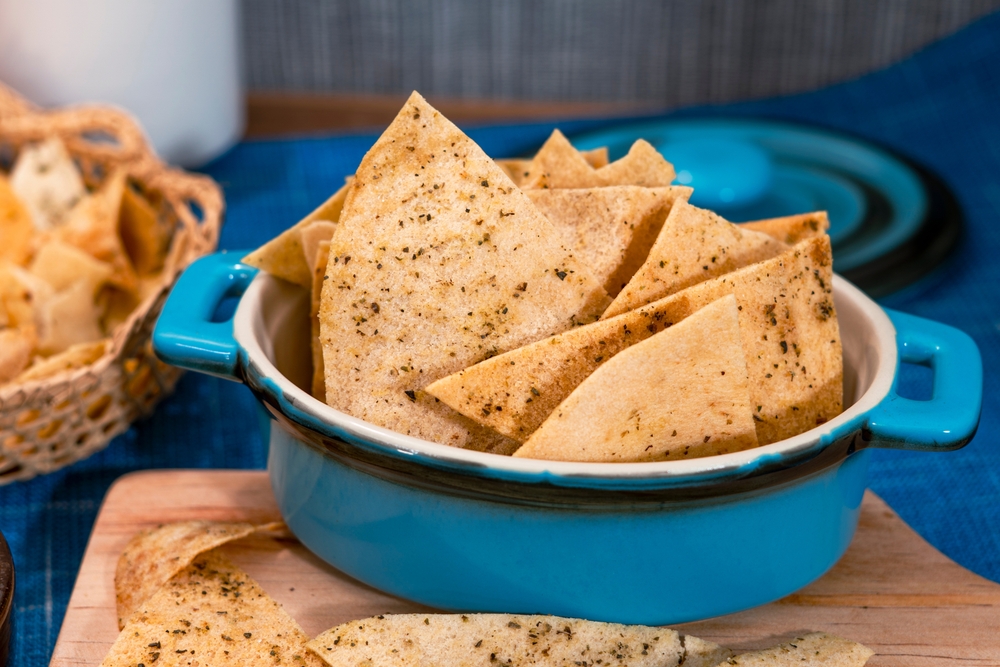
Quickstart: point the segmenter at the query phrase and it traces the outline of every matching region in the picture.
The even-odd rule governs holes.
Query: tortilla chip
[[[532,201],[563,235],[564,242],[575,249],[594,275],[603,282],[604,289],[613,297],[617,295],[646,258],[675,200],[688,198],[693,190],[685,187],[645,188],[637,186],[611,186],[603,188],[543,190],[530,190],[526,192]]]
[[[312,282],[311,266],[304,253],[301,233],[304,228],[319,220],[328,221],[334,223],[338,223],[349,189],[350,178],[348,184],[343,186],[327,200],[303,219],[277,237],[243,258],[243,262],[283,279],[300,285],[306,288],[311,288]]]
[[[459,615],[436,614],[401,614],[380,616],[347,623],[328,630],[306,645],[332,667],[355,667],[359,665],[405,665],[409,667],[489,667],[497,665],[577,665],[673,667],[681,664],[686,654],[677,632],[665,628],[607,623],[540,615],[478,614]]]
[[[610,299],[573,251],[566,249],[554,227],[473,141],[415,93],[361,163],[331,244],[320,313],[328,403],[341,411],[395,431],[450,445],[497,451],[511,445],[422,394],[425,385],[483,359],[597,318]]]
[[[21,373],[29,365],[35,344],[35,339],[32,330],[6,328],[0,330],[0,384],[6,383]]]
[[[73,246],[110,265],[114,269],[108,282],[126,291],[135,292],[137,287],[137,276],[118,234],[119,214],[124,194],[126,176],[122,170],[111,174],[99,190],[81,199],[75,207],[67,213],[63,222],[54,232],[54,238]]]
[[[0,173],[0,240],[0,260],[6,259],[16,264],[23,265],[27,264],[31,257],[33,248],[33,237],[35,230],[29,211],[17,196],[6,178]]]
[[[559,130],[555,130],[536,155],[520,184],[521,189],[548,188],[584,188],[617,185],[634,185],[648,187],[668,187],[675,178],[674,168],[647,142],[640,139],[633,144],[627,155],[616,161],[596,169],[576,150]]]
[[[52,294],[52,290],[47,284],[32,276],[22,268],[0,260],[0,319],[5,327],[17,328],[32,327],[36,326],[35,306],[47,297]]]
[[[92,285],[87,278],[81,278],[67,288],[43,302],[36,305],[36,315],[39,320],[39,351],[45,355],[56,354],[78,344],[93,342],[103,338],[104,334],[100,324],[100,312],[95,303]]]
[[[495,161],[515,184],[519,186],[530,176],[532,159],[497,159]],[[609,159],[607,146],[579,152],[593,169],[598,169],[608,164]]]
[[[323,348],[321,342],[319,312],[322,291],[329,254],[330,240],[318,241],[313,257],[313,279],[310,297],[311,347],[313,366],[313,372],[311,392],[314,397],[325,402],[326,398],[326,392],[323,356]]]
[[[133,537],[119,558],[115,576],[116,600],[120,628],[124,627],[127,618],[172,577],[185,568],[199,555],[222,544],[250,535],[255,529],[252,524],[240,522],[187,521],[162,525],[155,529],[144,531]]]
[[[50,240],[39,248],[29,268],[31,273],[46,281],[57,292],[65,290],[81,279],[91,287],[91,302],[99,288],[113,276],[113,270],[110,265],[97,259],[76,247],[57,240]]]
[[[133,613],[102,663],[102,667],[135,667],[140,664],[158,667],[180,667],[232,665],[283,665],[287,667],[321,667],[323,662],[304,647],[309,638],[280,605],[264,592],[255,581],[215,551],[198,557],[163,586]]]
[[[336,223],[324,220],[317,220],[305,226],[300,229],[300,241],[302,246],[303,254],[310,271],[314,273],[319,261],[318,256],[320,245],[324,243],[328,250],[330,240],[336,229]],[[326,258],[323,258],[322,264],[325,268]]]
[[[685,667],[716,667],[721,663],[734,655],[734,651],[714,643],[689,635],[682,635],[682,643],[686,651],[685,659],[680,662]]]
[[[148,276],[156,274],[163,268],[172,234],[171,226],[160,218],[150,202],[127,183],[123,193],[119,221],[119,232],[123,246],[137,274],[141,276]]]
[[[719,663],[717,667],[737,666],[750,667],[862,667],[875,652],[861,644],[819,631],[798,637],[789,642],[764,650],[741,654]]]
[[[816,211],[809,213],[742,223],[737,224],[741,228],[764,233],[791,246],[809,238],[826,234],[829,227],[829,219],[826,211]]]
[[[94,342],[83,343],[72,346],[60,353],[46,358],[41,358],[19,375],[14,378],[13,383],[23,383],[46,379],[64,372],[79,369],[94,363],[104,355],[107,350],[109,340],[99,340]]]
[[[583,381],[513,455],[520,458],[599,462],[634,462],[685,459],[728,453],[758,446],[750,402],[746,366],[741,345],[736,298],[730,294],[695,313],[678,324],[620,352]]]
[[[52,229],[62,223],[64,217],[87,193],[80,173],[61,140],[54,137],[41,143],[24,147],[19,154],[10,174],[10,184],[30,212],[34,227],[43,231]]]
[[[692,285],[724,274],[744,266],[776,256],[787,250],[788,246],[764,233],[743,229],[726,221],[713,212],[690,205],[686,200],[680,200],[672,207],[669,215],[643,264],[601,317],[608,318],[670,295]]]

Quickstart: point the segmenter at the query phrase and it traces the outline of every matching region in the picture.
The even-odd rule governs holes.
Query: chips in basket
[[[494,161],[415,92],[345,186],[306,218],[245,260],[312,291],[314,395],[337,409],[383,427],[444,444],[521,457],[583,461],[652,461],[715,455],[782,440],[826,422],[842,411],[842,352],[832,293],[832,264],[825,212],[737,224],[688,203],[691,189],[671,185],[675,170],[649,143],[640,140],[620,159],[609,163],[606,150],[579,153],[557,129],[532,159]]]

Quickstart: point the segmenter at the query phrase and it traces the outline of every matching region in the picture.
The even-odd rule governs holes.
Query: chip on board
[[[131,539],[119,558],[115,575],[116,602],[120,629],[124,626],[129,616],[176,574],[188,566],[200,554],[228,542],[250,535],[255,529],[251,523],[235,522],[187,521],[167,524],[140,533]]]
[[[730,294],[698,311],[676,325],[620,352],[586,378],[555,410],[512,456],[524,458],[589,462],[635,462],[685,459],[728,453],[758,446],[751,408],[746,364],[741,343],[736,298]]]
[[[286,280],[308,288],[312,286],[312,273],[311,266],[303,250],[301,233],[304,228],[317,221],[338,222],[349,190],[350,179],[347,185],[343,186],[329,198],[304,218],[278,236],[243,258],[243,262]]]
[[[611,317],[672,294],[692,285],[724,274],[747,265],[773,257],[787,250],[789,246],[761,232],[742,229],[710,211],[693,206],[682,199],[673,206],[657,238],[644,262],[617,296],[602,317]]]
[[[359,665],[404,665],[408,667],[494,667],[498,665],[599,665],[603,667],[672,667],[697,663],[695,651],[689,653],[677,632],[666,628],[608,623],[540,615],[482,614],[397,614],[352,621],[325,631],[307,645],[331,667],[355,667]],[[698,651],[707,656],[719,656],[719,647],[709,642],[695,642]]]
[[[540,189],[526,191],[529,197],[563,235],[567,243],[574,247],[611,297],[615,297],[644,261],[657,237],[675,200],[688,198],[693,190],[685,187],[646,188],[638,186],[611,186],[598,188],[576,189]]]
[[[290,667],[322,667],[323,662],[305,647],[308,638],[294,619],[251,578],[216,551],[211,551],[194,559],[135,609],[102,663],[102,667],[135,667],[140,664],[152,667],[171,667],[271,665]]]
[[[863,667],[875,652],[859,643],[821,632],[816,632],[797,637],[790,641],[768,649],[740,654],[719,663],[718,667],[736,666],[745,667]]]
[[[477,145],[415,92],[361,162],[331,244],[320,311],[327,403],[351,415],[398,432],[449,445],[495,451],[508,450],[513,443],[495,440],[487,431],[424,394],[426,384],[487,358],[597,318],[609,302],[606,292],[549,221]]]

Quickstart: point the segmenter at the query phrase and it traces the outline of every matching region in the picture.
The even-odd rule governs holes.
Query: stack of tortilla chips
[[[495,161],[415,92],[345,186],[305,219],[246,258],[247,262],[312,291],[314,395],[340,411],[392,430],[447,445],[530,458],[610,462],[671,460],[727,453],[783,440],[826,422],[842,411],[842,353],[832,291],[832,262],[827,217],[823,211],[738,225],[688,203],[691,188],[671,186],[675,169],[646,141],[637,141],[625,157],[609,164],[606,150],[579,152],[557,130],[532,159]]]

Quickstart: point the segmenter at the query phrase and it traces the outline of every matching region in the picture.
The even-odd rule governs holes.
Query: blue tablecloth
[[[967,216],[967,233],[956,253],[941,269],[918,284],[882,300],[884,305],[960,327],[974,338],[982,351],[985,368],[984,406],[978,436],[963,450],[946,454],[876,451],[871,472],[871,486],[925,538],[957,562],[992,580],[1000,581],[1000,316],[1000,60],[1000,14],[994,14],[886,70],[814,93],[681,112],[685,114],[748,115],[805,121],[841,129],[881,142],[936,170],[956,193]],[[15,665],[37,667],[48,663],[90,531],[106,489],[122,474],[145,468],[264,468],[267,451],[256,429],[251,395],[240,385],[189,373],[154,415],[115,440],[105,451],[60,472],[0,489],[0,526],[11,545],[17,568]],[[220,246],[233,249],[255,247],[300,218],[333,192],[354,169],[375,138],[374,134],[244,142],[205,168],[224,188],[229,210]],[[568,133],[607,126],[616,119],[590,121],[473,128],[469,132],[489,154],[499,157],[530,153],[558,125]],[[910,382],[927,381],[915,375]]]

